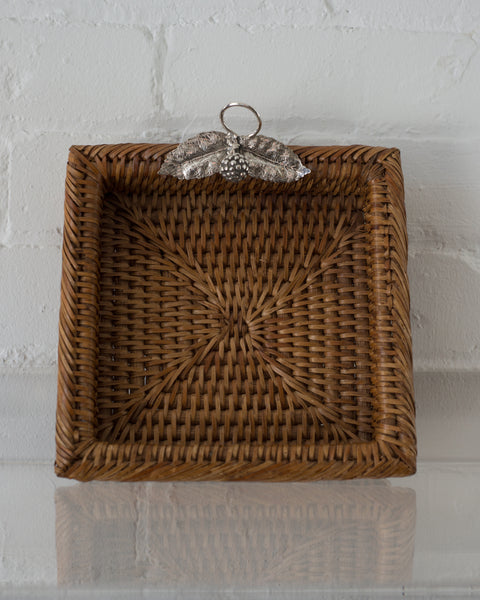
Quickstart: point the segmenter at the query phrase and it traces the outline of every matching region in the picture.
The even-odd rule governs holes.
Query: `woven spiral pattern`
[[[72,147],[67,174],[59,361],[59,392],[57,416],[57,474],[83,479],[236,478],[286,479],[402,475],[411,473],[415,464],[414,408],[412,399],[408,283],[406,277],[406,238],[402,180],[397,151],[369,147],[294,148],[313,174],[294,184],[274,184],[249,178],[236,184],[217,176],[189,182],[156,175],[162,158],[173,146],[127,145]]]

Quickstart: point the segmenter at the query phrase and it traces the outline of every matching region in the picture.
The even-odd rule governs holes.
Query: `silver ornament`
[[[254,108],[246,104],[238,103],[230,103],[223,108],[220,114],[220,121],[228,133],[215,131],[203,132],[181,144],[167,155],[159,171],[159,175],[170,175],[180,179],[195,179],[207,177],[219,173],[227,180],[237,182],[248,176],[274,182],[294,182],[311,172],[304,166],[297,155],[285,145],[273,138],[258,135],[263,122]],[[241,106],[253,112],[259,122],[256,131],[244,136],[239,136],[224,123],[224,111],[234,106]]]

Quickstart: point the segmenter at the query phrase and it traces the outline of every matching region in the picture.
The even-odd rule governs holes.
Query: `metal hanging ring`
[[[249,110],[254,114],[258,121],[258,127],[254,132],[242,137],[252,138],[256,136],[259,132],[262,126],[262,122],[260,117],[256,110],[251,106],[247,104],[236,102],[231,102],[222,109],[220,113],[220,120],[224,128],[230,133],[238,137],[241,137],[237,133],[229,128],[225,123],[224,118],[224,114],[227,109],[234,107],[241,107],[245,108]]]

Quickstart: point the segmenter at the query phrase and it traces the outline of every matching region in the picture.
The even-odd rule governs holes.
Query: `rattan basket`
[[[398,149],[359,147],[293,147],[312,173],[294,184],[276,184],[253,179],[234,184],[218,176],[184,182],[156,174],[163,158],[173,145],[124,144],[71,147],[67,171],[60,322],[56,473],[61,476],[79,479],[253,479],[286,480],[400,476],[414,473],[416,458],[407,265],[407,244],[402,176]]]

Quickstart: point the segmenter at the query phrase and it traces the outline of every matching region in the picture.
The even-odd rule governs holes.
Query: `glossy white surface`
[[[480,463],[424,463],[414,477],[387,481],[292,483],[77,483],[55,478],[50,465],[2,465],[0,469],[0,596],[7,598],[200,598],[287,598],[299,595],[303,598],[347,598],[459,597],[480,594]]]

